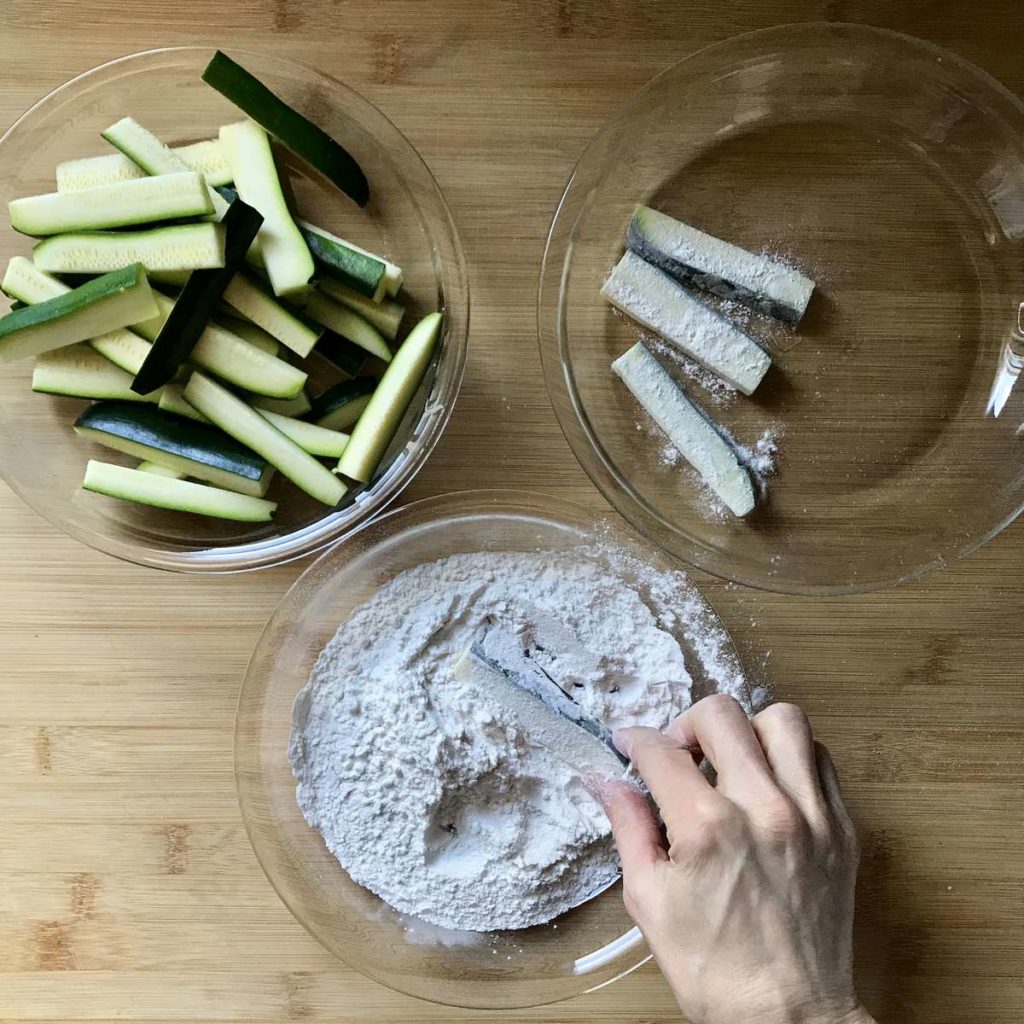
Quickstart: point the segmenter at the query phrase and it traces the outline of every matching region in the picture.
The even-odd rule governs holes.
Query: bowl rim
[[[1018,96],[988,71],[945,47],[900,31],[867,24],[820,20],[787,22],[738,33],[699,47],[661,70],[627,97],[598,127],[575,162],[552,213],[540,262],[536,298],[536,329],[545,384],[557,423],[581,468],[611,506],[649,541],[683,564],[729,582],[772,593],[815,597],[846,596],[883,590],[922,577],[972,553],[1024,514],[1024,501],[981,532],[898,575],[835,585],[781,581],[764,570],[746,571],[747,564],[719,553],[667,521],[645,502],[632,495],[620,471],[596,442],[571,383],[572,371],[562,358],[563,305],[560,299],[570,260],[564,254],[555,265],[556,235],[562,215],[567,210],[576,181],[609,126],[637,102],[660,86],[661,81],[689,62],[762,38],[854,35],[908,46],[975,78],[1024,118],[1024,97]],[[678,550],[667,548],[649,532],[651,519],[683,541]],[[546,305],[548,293],[558,292],[552,302],[555,324]],[[577,431],[584,444],[574,442]]]
[[[424,158],[400,128],[366,96],[332,75],[306,63],[262,51],[230,46],[222,52],[272,63],[316,77],[344,93],[372,117],[383,123],[401,145],[428,187],[433,207],[442,223],[452,257],[447,268],[453,281],[441,290],[445,320],[441,343],[447,372],[443,394],[433,395],[442,376],[438,373],[412,434],[422,430],[414,451],[403,449],[373,485],[358,491],[353,504],[372,507],[359,513],[353,522],[338,522],[350,513],[350,504],[281,536],[249,543],[176,551],[136,541],[124,541],[55,516],[47,505],[30,501],[21,485],[0,465],[0,477],[25,504],[48,523],[87,546],[129,562],[153,568],[202,575],[240,573],[281,565],[316,553],[347,536],[388,509],[423,466],[438,443],[454,411],[464,376],[468,352],[471,301],[469,274],[463,244],[447,200]],[[211,54],[219,48],[213,44],[187,44],[146,49],[123,54],[77,73],[36,100],[0,134],[0,162],[4,157],[4,145],[28,125],[39,111],[82,83],[133,62],[162,56]],[[460,298],[457,307],[449,308],[446,300]]]
[[[255,667],[259,651],[271,641],[279,626],[278,619],[290,603],[300,598],[322,565],[368,530],[378,534],[369,541],[369,548],[392,540],[407,529],[416,530],[437,521],[494,516],[515,516],[544,519],[566,527],[609,538],[611,542],[629,546],[630,552],[661,563],[661,568],[683,574],[717,624],[740,667],[746,672],[742,655],[727,626],[696,580],[666,551],[622,519],[611,509],[596,511],[563,497],[536,490],[504,488],[469,488],[427,496],[387,510],[383,514],[360,524],[351,534],[332,543],[311,562],[280,597],[256,639],[239,688],[232,745],[236,796],[248,840],[268,883],[298,923],[323,947],[341,962],[393,990],[440,1005],[495,1009],[494,1005],[437,999],[396,983],[380,972],[368,971],[364,965],[352,964],[328,946],[309,921],[299,912],[268,864],[271,849],[257,833],[257,822],[250,812],[251,798],[243,792],[243,775],[254,770],[248,763],[255,755],[254,746],[243,735],[243,718],[251,712],[253,688],[258,685]],[[635,962],[624,963],[612,976],[596,978],[594,983],[549,1000],[528,999],[501,1007],[507,1009],[554,1004],[604,988],[648,963],[653,955],[642,941],[635,941],[633,928],[616,941],[631,940],[616,956],[636,952]],[[411,518],[406,526],[395,526],[396,518]]]

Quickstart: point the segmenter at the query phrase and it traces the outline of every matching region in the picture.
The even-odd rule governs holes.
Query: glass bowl
[[[1013,339],[1024,294],[1024,104],[981,70],[927,43],[863,26],[809,24],[768,29],[722,42],[689,56],[647,84],[597,132],[572,174],[551,225],[539,287],[539,327],[544,373],[558,419],[578,459],[600,490],[627,519],[672,554],[721,578],[789,593],[849,593],[888,586],[946,564],[976,547],[1012,521],[1024,507],[1021,425],[1024,415],[1024,391],[1013,390],[1001,411],[997,405],[1023,362],[1024,334]],[[741,321],[773,351],[775,365],[752,399],[723,396],[698,384],[693,366],[668,358],[669,370],[744,447],[777,435],[777,468],[758,510],[743,521],[709,510],[706,491],[655,435],[608,365],[643,333],[601,299],[598,290],[624,248],[624,230],[639,201],[753,250],[788,257],[819,283],[804,322],[794,333],[751,315]]]
[[[285,595],[258,641],[240,693],[235,736],[235,771],[241,810],[254,850],[271,883],[294,915],[325,947],[350,966],[396,990],[440,1003],[471,1007],[517,1007],[547,1003],[600,987],[643,964],[650,956],[624,911],[619,884],[545,926],[487,934],[440,929],[399,913],[352,881],[299,811],[287,756],[293,698],[304,685],[319,652],[353,610],[396,575],[414,566],[461,552],[499,551],[557,552],[593,543],[623,555],[629,566],[618,571],[640,587],[647,602],[682,613],[672,628],[683,649],[694,684],[694,700],[727,684],[732,691],[745,684],[737,656],[725,628],[677,564],[648,542],[615,523],[597,519],[572,504],[538,494],[502,490],[463,492],[423,500],[379,517],[321,555]],[[671,574],[665,592],[653,598],[643,579],[652,569]]]
[[[326,75],[290,61],[239,50],[227,51],[286,101],[324,128],[356,157],[370,179],[371,201],[361,210],[322,177],[282,151],[282,162],[298,207],[307,219],[394,259],[405,271],[406,326],[428,310],[443,309],[445,324],[439,352],[371,486],[359,489],[348,503],[330,511],[282,479],[275,479],[269,497],[280,501],[273,524],[238,524],[138,506],[82,491],[80,485],[88,458],[125,462],[122,456],[76,437],[71,426],[86,402],[31,393],[31,360],[7,364],[0,379],[0,474],[29,506],[65,532],[94,547],[128,560],[161,568],[199,572],[241,571],[282,563],[320,549],[386,507],[410,481],[435,447],[453,409],[465,365],[469,309],[468,279],[460,241],[440,189],[414,147],[380,111],[353,90]],[[244,115],[199,77],[214,50],[205,46],[150,51],[123,57],[76,77],[33,106],[0,139],[0,206],[16,196],[52,191],[58,161],[113,151],[100,137],[100,130],[129,114],[166,140],[177,144],[216,136],[219,127]],[[4,220],[0,233],[0,260],[31,252],[31,240],[12,231]],[[340,377],[325,360],[310,359],[310,390],[317,391]]]

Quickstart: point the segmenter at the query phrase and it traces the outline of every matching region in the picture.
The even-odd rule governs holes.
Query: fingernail
[[[628,729],[619,729],[612,732],[612,741],[616,748],[621,753],[626,757],[631,759],[632,741],[632,737]]]
[[[582,777],[582,783],[590,795],[600,803],[604,804],[610,785],[614,780],[610,776],[595,772],[587,772]]]

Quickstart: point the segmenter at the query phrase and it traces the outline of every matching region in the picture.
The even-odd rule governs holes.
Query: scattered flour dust
[[[586,652],[552,653],[548,671],[574,683],[573,693],[581,705],[613,727],[631,724],[662,726],[699,696],[718,689],[746,699],[747,685],[723,628],[683,573],[657,569],[612,546],[592,546],[558,554],[509,552],[461,554],[404,571],[354,610],[322,652],[295,703],[289,752],[300,810],[352,878],[401,912],[434,926],[479,932],[526,927],[549,921],[614,880],[620,871],[606,818],[573,769],[525,736],[508,710],[476,685],[456,679],[452,668],[490,617],[528,642],[568,629]]]

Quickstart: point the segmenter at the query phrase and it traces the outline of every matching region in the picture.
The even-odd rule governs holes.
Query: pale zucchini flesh
[[[304,308],[306,314],[335,333],[359,346],[369,353],[385,362],[391,362],[392,353],[385,339],[377,329],[351,309],[318,292],[308,295]]]
[[[90,459],[83,484],[84,489],[111,497],[171,510],[191,512],[205,516],[245,522],[268,522],[274,517],[277,503],[216,487],[106,463]]]
[[[195,173],[180,155],[167,146],[141,124],[130,117],[124,117],[100,134],[150,176],[171,176],[184,172]],[[228,208],[228,202],[203,179],[211,207],[209,218],[220,222]]]
[[[156,311],[155,299],[141,267],[135,265],[103,276],[67,292],[22,308],[0,318],[0,361],[11,361],[32,356],[97,337],[153,315]]]
[[[600,291],[607,301],[639,323],[660,335],[690,357],[746,395],[753,393],[771,365],[771,357],[759,344],[732,323],[698,300],[672,278],[631,251],[626,251]]]
[[[74,159],[58,163],[56,170],[57,191],[71,192],[102,185],[144,177],[145,173],[136,163],[120,152]],[[223,148],[217,138],[171,148],[173,152],[183,160],[188,169],[199,172],[211,187],[230,185],[231,175]]]
[[[313,325],[281,302],[249,277],[243,274],[236,274],[227,285],[223,294],[224,301],[244,317],[264,330],[302,358],[309,355],[324,330],[319,324]]]
[[[735,450],[719,433],[705,416],[687,397],[667,372],[642,343],[638,343],[612,364],[612,368],[671,442],[702,477],[712,491],[739,517],[748,514],[755,507],[755,495],[749,474],[739,460]]]
[[[373,326],[389,341],[393,342],[396,338],[405,314],[405,306],[386,298],[377,304],[341,283],[325,277],[318,281],[318,290],[356,313]]]
[[[175,384],[167,384],[161,390],[159,401],[159,407],[165,411],[200,422],[210,422],[202,414],[185,400],[183,394],[184,386]]]
[[[296,397],[289,399],[274,399],[258,395],[254,395],[249,398],[249,404],[258,409],[272,412],[289,417],[302,417],[311,411],[312,404],[307,392],[304,388]]]
[[[398,350],[354,428],[349,443],[339,461],[337,471],[353,479],[366,483],[370,481],[402,418],[425,375],[440,335],[442,318],[440,313],[431,313],[416,325]]]
[[[148,461],[143,460],[135,468],[140,472],[145,472],[171,479],[185,479],[185,474],[177,470]]]
[[[120,368],[85,344],[75,344],[41,354],[37,359],[32,374],[32,390],[41,393],[99,400],[115,399],[136,402],[156,402],[160,394],[141,396],[131,390],[133,375]]]
[[[307,421],[281,415],[267,410],[259,409],[260,414],[303,449],[312,455],[320,457],[337,458],[342,455],[349,440],[349,435],[339,431],[331,430]]]
[[[144,231],[82,232],[52,236],[38,243],[33,250],[33,261],[38,268],[51,273],[86,274],[103,273],[136,263],[141,264],[146,271],[177,271],[216,268],[224,266],[224,232],[219,224],[203,222],[156,228]]]
[[[180,173],[135,179],[91,188],[74,193],[58,192],[12,200],[9,204],[9,215],[13,229],[29,235],[41,236],[151,224],[162,221],[208,215],[214,211],[209,188],[200,175],[191,170]]]
[[[309,250],[290,213],[281,187],[267,133],[252,120],[221,127],[220,139],[226,150],[231,168],[235,188],[242,199],[265,217],[257,240],[264,265],[275,295],[283,295],[306,290],[315,270]]]
[[[340,503],[348,488],[333,474],[269,422],[256,410],[215,382],[202,374],[195,372],[184,390],[185,399],[222,430],[259,454],[301,489],[323,503],[332,507]]]

